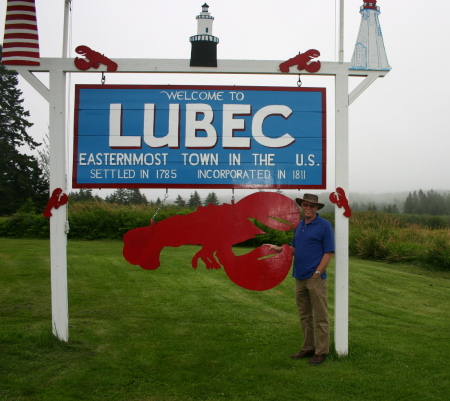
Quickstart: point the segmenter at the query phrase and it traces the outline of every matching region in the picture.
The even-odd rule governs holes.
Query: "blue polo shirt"
[[[330,223],[317,214],[314,220],[306,224],[303,218],[295,230],[291,246],[295,247],[294,260],[293,276],[298,279],[303,279],[310,278],[316,270],[324,254],[335,251],[333,229]],[[326,269],[321,278],[327,278]]]

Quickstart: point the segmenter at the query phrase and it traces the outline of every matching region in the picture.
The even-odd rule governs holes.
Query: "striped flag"
[[[37,23],[35,5],[35,0],[7,0],[7,5],[2,56],[2,63],[6,65],[40,65],[39,56],[39,47]]]

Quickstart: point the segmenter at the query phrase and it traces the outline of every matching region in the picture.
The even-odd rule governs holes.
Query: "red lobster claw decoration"
[[[160,252],[166,246],[176,247],[189,244],[203,246],[192,259],[192,268],[197,268],[199,257],[205,264],[207,269],[218,269],[223,266],[228,277],[236,284],[249,290],[262,291],[273,288],[282,282],[290,270],[293,255],[289,246],[285,244],[281,253],[277,254],[265,244],[245,255],[237,256],[232,252],[232,246],[265,232],[254,225],[249,219],[253,218],[267,226],[278,230],[287,231],[293,229],[298,225],[300,218],[299,210],[295,202],[280,193],[259,192],[248,196],[235,203],[217,206],[211,204],[205,207],[200,207],[194,212],[187,215],[176,215],[149,226],[130,230],[124,236],[123,255],[128,262],[152,271],[160,266]]]
[[[340,187],[336,187],[336,192],[331,193],[329,196],[330,201],[335,204],[340,208],[343,207],[344,211],[343,215],[346,217],[351,217],[352,213],[351,209],[349,205],[347,197],[346,197],[344,189]]]
[[[107,57],[103,55],[98,52],[94,51],[87,46],[82,45],[75,48],[76,53],[83,55],[87,59],[79,58],[75,58],[74,63],[75,67],[81,70],[85,71],[91,68],[98,69],[101,63],[107,66],[107,72],[116,72],[119,65]]]
[[[68,200],[68,195],[64,194],[62,189],[60,188],[56,188],[52,193],[51,197],[49,199],[45,209],[43,213],[44,217],[49,218],[53,215],[52,214],[51,210],[54,209],[52,208],[57,209],[61,206],[67,204]]]
[[[300,71],[304,69],[308,72],[312,73],[320,70],[321,66],[321,62],[317,60],[317,61],[310,62],[311,59],[315,58],[320,56],[320,52],[314,49],[310,49],[303,53],[300,53],[296,56],[280,64],[279,67],[280,71],[285,73],[289,72],[290,67],[296,65],[298,70]]]

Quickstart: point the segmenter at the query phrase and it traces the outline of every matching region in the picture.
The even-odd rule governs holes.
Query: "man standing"
[[[303,218],[295,230],[291,246],[294,257],[293,275],[295,279],[295,294],[303,335],[303,343],[301,351],[290,356],[294,359],[312,358],[307,362],[311,365],[319,365],[324,362],[329,351],[329,344],[330,340],[327,295],[327,276],[326,269],[334,254],[334,236],[331,224],[316,212],[325,206],[318,201],[318,196],[313,194],[305,194],[303,198],[297,198],[296,201],[302,209]],[[281,252],[281,247],[270,245],[271,249]]]

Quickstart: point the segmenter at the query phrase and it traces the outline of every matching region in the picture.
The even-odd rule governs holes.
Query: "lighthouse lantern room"
[[[219,43],[219,39],[212,35],[212,28],[214,17],[209,12],[209,6],[205,3],[202,7],[202,12],[196,16],[197,22],[197,34],[190,37],[191,46],[191,53],[190,66],[213,67],[217,67],[217,44]]]

